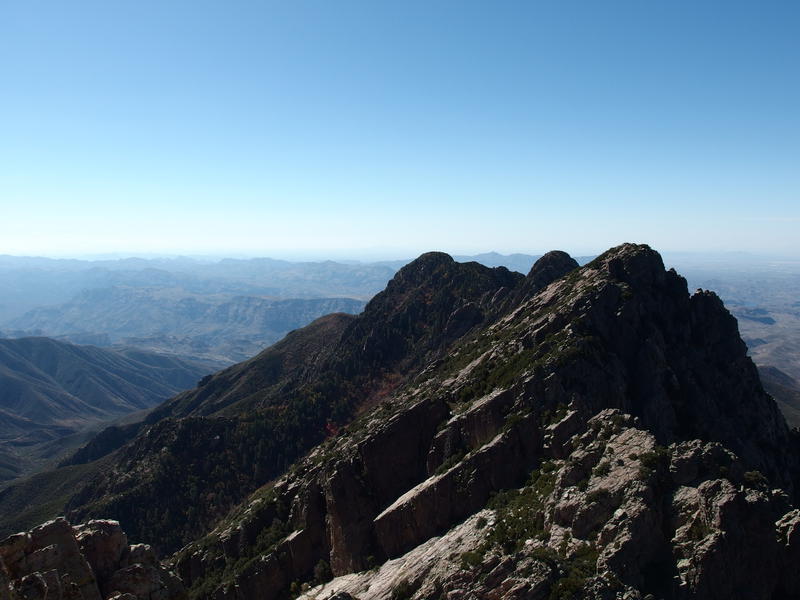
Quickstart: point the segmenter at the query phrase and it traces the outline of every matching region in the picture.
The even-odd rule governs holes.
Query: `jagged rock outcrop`
[[[375,326],[366,338],[385,344],[414,339],[420,354],[397,361],[416,374],[387,392],[380,403],[326,441],[199,543],[189,545],[171,559],[184,583],[202,598],[249,600],[254,589],[267,599],[311,586],[307,597],[327,598],[334,590],[363,600],[386,598],[647,598],[785,598],[797,593],[798,516],[791,503],[798,467],[797,445],[771,398],[764,393],[733,319],[715,295],[702,291],[690,296],[683,278],[664,267],[659,255],[646,246],[625,244],[579,268],[559,252],[548,255],[508,292],[492,274],[469,300],[430,300],[432,282],[443,284],[456,277],[444,255],[428,255],[390,287],[395,293],[367,306],[419,323],[412,338],[394,338],[396,326]],[[460,323],[458,340],[447,343],[448,322]],[[336,578],[317,589],[328,572]],[[428,362],[413,370],[422,355]]]
[[[328,315],[293,333],[255,358],[205,379],[197,390],[177,396],[154,411],[133,440],[118,450],[111,467],[98,474],[67,501],[66,512],[74,520],[114,516],[138,539],[151,539],[160,551],[172,551],[200,535],[255,489],[279,475],[294,461],[352,419],[355,414],[383,400],[426,367],[447,355],[448,348],[469,332],[493,322],[508,306],[498,299],[526,279],[501,267],[492,269],[476,263],[457,263],[444,253],[428,253],[402,268],[383,291],[373,298],[360,316]],[[200,480],[215,491],[202,503]],[[176,517],[153,520],[152,513]],[[192,468],[171,468],[188,463]],[[224,457],[218,450],[223,445],[226,450]]]
[[[800,515],[796,507],[800,446],[761,385],[731,316],[713,292],[689,293],[686,282],[645,245],[623,244],[581,267],[563,252],[547,253],[525,276],[428,253],[404,268],[358,317],[333,315],[295,333],[255,358],[206,379],[200,387],[163,405],[114,456],[109,468],[71,498],[72,514],[120,516],[136,537],[171,550],[199,535],[167,561],[197,600],[269,600],[292,596],[370,599],[603,598],[692,600],[715,598],[800,599]],[[29,544],[25,536],[5,541],[11,558],[6,576],[8,593],[33,598],[58,590],[59,597],[161,600],[174,589],[146,546],[130,546],[116,523],[95,521],[74,529],[64,522],[47,525],[63,537],[64,550]]]
[[[490,506],[438,537],[433,537],[375,570],[346,574],[307,592],[301,598],[329,598],[332,593],[347,593],[361,600],[434,597],[477,600],[483,598],[635,598],[794,598],[797,594],[798,511],[789,509],[786,494],[763,487],[763,481],[744,470],[740,459],[717,444],[693,441],[659,447],[653,435],[641,429],[637,418],[607,409],[590,420],[584,430],[570,437],[571,452],[565,458],[544,460],[524,487],[498,495]]]
[[[13,535],[0,542],[0,597],[18,600],[98,600],[114,598],[121,600],[184,600],[186,596],[182,583],[160,565],[150,547],[142,544],[129,546],[126,536],[116,521],[98,520],[72,527],[64,518],[57,518],[31,530]]]

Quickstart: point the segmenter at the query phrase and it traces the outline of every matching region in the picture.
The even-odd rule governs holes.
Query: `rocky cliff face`
[[[187,596],[180,581],[159,564],[150,546],[142,544],[129,545],[125,534],[116,521],[96,520],[73,527],[63,518],[48,522],[30,531],[13,535],[0,542],[0,598],[16,600],[181,600]]]
[[[99,472],[91,482],[73,495],[65,509],[73,521],[114,516],[137,538],[153,540],[160,551],[173,551],[205,532],[248,494],[286,470],[291,463],[350,421],[353,416],[390,395],[434,360],[440,359],[454,343],[468,331],[491,322],[509,305],[507,298],[526,278],[503,268],[490,269],[475,263],[457,263],[443,253],[428,253],[400,270],[384,291],[377,295],[359,316],[331,314],[294,333],[252,359],[204,379],[198,389],[177,396],[155,410],[133,440],[118,450],[111,469]],[[84,452],[93,459],[97,453]]]
[[[664,268],[659,255],[645,246],[623,245],[577,270],[560,254],[547,255],[546,262],[506,292],[497,291],[478,302],[482,316],[442,353],[435,354],[421,371],[251,499],[203,539],[182,549],[171,561],[194,597],[232,600],[302,594],[306,598],[353,597],[362,599],[435,598],[797,598],[798,514],[791,501],[798,470],[797,442],[762,387],[732,318],[715,295],[701,290],[690,296],[682,277]]]
[[[606,410],[591,419],[565,446],[544,444],[545,455],[561,454],[564,458],[548,458],[540,462],[523,486],[495,495],[484,510],[475,513],[438,536],[430,536],[375,569],[345,574],[303,593],[301,598],[329,598],[335,591],[363,599],[420,598],[476,599],[483,598],[795,598],[800,591],[797,566],[800,512],[790,509],[787,495],[767,487],[762,479],[747,471],[738,458],[718,444],[691,441],[660,447],[651,433],[641,429],[639,421],[616,410]],[[573,412],[549,426],[553,442],[562,428],[572,429]]]
[[[800,599],[800,513],[795,506],[800,459],[798,443],[760,383],[732,317],[712,292],[689,293],[684,278],[664,267],[659,255],[646,246],[625,244],[580,267],[561,251],[545,254],[526,277],[430,253],[404,268],[358,317],[330,317],[301,330],[253,360],[215,375],[195,391],[175,398],[117,454],[111,469],[73,497],[73,514],[120,516],[142,537],[167,549],[200,535],[167,560],[193,599],[234,600],[300,598],[377,600],[519,598]],[[103,582],[124,567],[115,560],[92,569]],[[119,586],[101,583],[100,594],[113,593]]]

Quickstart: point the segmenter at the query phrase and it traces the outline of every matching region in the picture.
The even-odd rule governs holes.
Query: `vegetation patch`
[[[768,481],[766,477],[758,470],[754,470],[745,472],[743,476],[745,483],[749,486],[758,489],[766,489],[768,486]]]
[[[668,468],[671,456],[669,450],[663,446],[657,445],[654,450],[637,455],[640,462],[639,475],[643,478],[648,478],[655,473],[660,472]]]
[[[392,600],[410,600],[419,588],[419,585],[413,582],[409,582],[406,578],[398,583],[392,591],[391,596]]]
[[[611,494],[609,490],[605,488],[599,488],[588,493],[586,497],[586,501],[588,504],[597,503],[603,503],[611,499]]]
[[[465,455],[464,450],[452,455],[445,460],[436,470],[434,474],[436,475],[440,475],[446,472],[456,465],[461,462]]]
[[[322,584],[326,583],[331,580],[333,576],[331,568],[328,562],[323,559],[321,559],[316,565],[313,571],[314,579],[318,584]]]
[[[557,466],[553,461],[547,461],[532,473],[525,487],[519,490],[515,489],[502,491],[494,495],[487,504],[489,508],[495,510],[497,515],[488,538],[489,543],[500,547],[508,554],[522,549],[527,539],[546,539],[547,535],[544,527],[545,515],[545,500],[553,491],[555,485]]]
[[[561,575],[552,588],[549,595],[549,600],[570,600],[583,597],[583,592],[588,580],[596,574],[596,566],[598,555],[597,549],[592,544],[585,544],[579,548],[574,556],[567,560],[561,561],[560,567]]]
[[[592,473],[594,476],[601,477],[608,475],[611,469],[610,462],[608,461],[602,461],[593,469]]]
[[[546,409],[542,412],[540,420],[541,425],[544,427],[560,422],[567,415],[568,407],[564,403],[560,403],[552,410]]]
[[[474,551],[468,551],[461,554],[460,561],[462,569],[467,570],[478,566],[482,563],[483,559],[483,555],[481,553]]]

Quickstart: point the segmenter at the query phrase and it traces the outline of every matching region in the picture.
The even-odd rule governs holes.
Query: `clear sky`
[[[0,0],[0,253],[54,255],[112,252],[150,252],[272,255],[403,256],[433,248],[459,253],[494,250],[536,253],[553,248],[591,254],[623,241],[643,241],[663,250],[741,250],[800,255],[800,2],[741,1],[405,1],[74,0]]]

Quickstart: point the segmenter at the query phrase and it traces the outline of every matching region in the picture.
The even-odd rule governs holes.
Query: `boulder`
[[[151,548],[141,543],[130,547],[118,521],[96,520],[72,527],[64,518],[57,518],[27,532],[15,534],[0,542],[0,600],[98,600],[113,598],[117,600],[182,600],[185,595],[182,584],[159,564]]]

